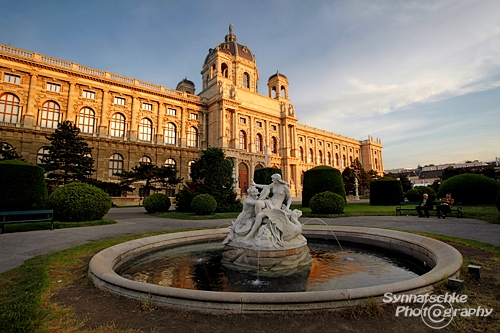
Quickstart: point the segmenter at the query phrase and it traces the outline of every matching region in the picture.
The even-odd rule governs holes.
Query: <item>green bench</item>
[[[53,210],[29,210],[27,211],[8,211],[0,212],[0,234],[4,232],[4,224],[23,223],[46,222],[51,222],[51,230],[53,230]]]
[[[421,202],[409,202],[405,201],[407,202],[400,202],[400,203],[396,208],[396,216],[402,216],[402,211],[416,211],[415,207]],[[461,202],[455,202],[451,211],[448,215],[456,214],[458,219],[463,217],[463,214]],[[439,205],[442,203],[440,202],[433,202],[433,208],[428,211],[431,212],[436,212],[435,208],[434,207]]]

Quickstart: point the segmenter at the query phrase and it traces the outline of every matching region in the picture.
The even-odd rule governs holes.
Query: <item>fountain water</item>
[[[154,304],[182,309],[220,313],[279,312],[330,309],[358,304],[367,299],[381,299],[385,293],[425,293],[433,290],[433,285],[446,278],[456,276],[462,264],[462,257],[456,249],[436,240],[417,235],[382,229],[313,225],[303,226],[298,219],[302,213],[298,210],[290,211],[291,198],[286,184],[279,177],[274,176],[272,185],[254,185],[244,203],[244,209],[229,229],[200,230],[154,236],[119,244],[104,250],[93,257],[89,265],[89,274],[96,286],[112,293],[138,299],[149,296]],[[126,266],[131,266],[152,251],[164,249],[176,249],[181,246],[203,243],[213,240],[223,240],[222,264],[237,272],[257,271],[258,278],[250,284],[264,285],[260,278],[264,274],[299,274],[290,276],[294,279],[308,271],[312,260],[306,239],[336,240],[340,248],[340,241],[373,246],[413,257],[431,268],[427,273],[400,281],[377,285],[352,286],[329,290],[296,292],[278,292],[274,290],[259,293],[243,291],[224,292],[200,290],[190,290],[169,286],[151,284],[127,279],[116,273]],[[263,191],[259,197],[255,192],[255,187],[262,187]],[[268,197],[271,190],[274,196]],[[288,197],[290,201],[283,202]]]

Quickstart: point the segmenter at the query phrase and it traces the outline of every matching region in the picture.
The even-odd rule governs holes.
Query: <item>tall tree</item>
[[[133,167],[131,171],[126,171],[115,174],[121,179],[120,186],[125,188],[130,186],[135,182],[144,181],[144,196],[146,197],[150,194],[151,190],[158,191],[166,188],[170,188],[180,183],[183,179],[177,177],[178,171],[170,166],[165,166],[159,167],[149,163],[143,164]]]
[[[48,172],[47,179],[56,186],[78,181],[84,182],[91,176],[94,171],[93,166],[94,161],[91,156],[92,148],[90,148],[83,138],[79,136],[80,129],[69,121],[64,121],[63,123],[59,123],[57,128],[54,133],[46,137],[51,143],[48,149],[48,154],[41,159],[41,166]]]
[[[229,211],[239,211],[241,208],[241,202],[237,199],[234,189],[233,166],[231,161],[227,160],[223,151],[219,148],[212,147],[203,151],[199,159],[192,164],[191,169],[191,182],[185,184],[184,188],[176,196],[178,210],[186,209],[193,197],[198,194],[209,194],[214,197],[217,202],[216,212]]]

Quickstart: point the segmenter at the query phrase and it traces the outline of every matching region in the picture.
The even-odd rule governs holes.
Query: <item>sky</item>
[[[417,0],[413,1],[373,0],[317,0],[313,1],[293,0],[141,0],[16,0],[0,0],[2,15],[0,22],[0,44],[6,45],[171,88],[186,77],[195,83],[198,94],[201,90],[201,69],[208,50],[223,42],[231,22],[239,44],[246,45],[255,56],[259,73],[259,93],[267,96],[267,79],[278,71],[288,77],[290,102],[294,104],[299,123],[315,127],[355,139],[380,138],[383,146],[383,161],[385,169],[410,168],[432,164],[457,163],[476,160],[489,162],[500,156],[500,0]]]

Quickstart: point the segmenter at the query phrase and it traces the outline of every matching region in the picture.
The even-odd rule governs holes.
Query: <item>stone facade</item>
[[[285,180],[290,183],[293,196],[300,196],[302,173],[316,165],[329,165],[342,170],[358,158],[367,171],[374,170],[383,174],[382,146],[379,139],[357,140],[298,123],[295,109],[288,94],[288,79],[281,73],[273,74],[267,81],[268,95],[258,94],[259,75],[254,56],[247,46],[238,44],[231,28],[224,42],[209,51],[201,70],[203,85],[201,93],[194,95],[195,88],[192,82],[184,78],[175,89],[165,87],[0,44],[0,141],[10,145],[29,162],[37,163],[48,143],[45,136],[51,134],[59,121],[69,120],[79,125],[82,135],[93,149],[92,157],[95,161],[96,178],[103,181],[118,181],[112,173],[121,169],[128,170],[139,163],[174,164],[184,179],[189,179],[189,164],[198,158],[202,149],[219,146],[233,163],[238,190],[245,194],[254,170],[266,165],[281,168]]]

